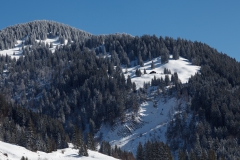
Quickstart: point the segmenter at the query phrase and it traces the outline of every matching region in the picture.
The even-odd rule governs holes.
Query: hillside
[[[175,159],[187,158],[196,159],[211,157],[230,159],[239,158],[240,138],[239,133],[240,121],[240,63],[225,54],[220,53],[206,44],[198,42],[194,42],[179,38],[175,39],[168,37],[159,37],[147,35],[136,37],[126,34],[100,35],[96,36],[72,27],[52,21],[35,21],[8,27],[0,32],[0,88],[1,92],[0,99],[0,140],[10,143],[19,145],[33,151],[51,152],[65,148],[70,142],[82,150],[82,154],[86,153],[86,148],[94,150],[96,146],[102,153],[121,158],[121,153],[125,153],[132,158],[131,154],[119,150],[115,145],[134,154],[137,158],[139,154],[138,147],[140,142],[148,155],[154,155],[148,147],[155,145],[159,147],[170,148]],[[148,158],[145,154],[145,159],[154,159],[154,156]],[[162,140],[165,144],[157,143]]]
[[[19,160],[23,157],[27,158],[30,160],[40,160],[38,159],[47,160],[74,160],[78,159],[83,160],[104,160],[102,159],[109,160],[116,160],[115,158],[111,157],[98,153],[99,152],[88,150],[89,156],[87,157],[82,156],[82,157],[78,155],[78,150],[71,147],[62,149],[51,153],[45,153],[40,151],[34,152],[27,150],[26,148],[10,144],[0,141],[0,159],[3,160]]]
[[[0,49],[3,50],[9,49],[15,47],[15,43],[19,40],[24,40],[26,45],[33,45],[37,43],[36,40],[44,40],[48,38],[53,38],[57,36],[60,38],[59,40],[61,44],[63,44],[65,40],[79,42],[81,42],[90,37],[91,37],[91,34],[67,25],[52,21],[42,20],[37,20],[39,21],[34,21],[26,23],[19,24],[12,26],[6,28],[0,31]]]
[[[127,112],[124,122],[119,121],[112,126],[107,125],[103,125],[96,135],[96,137],[102,137],[102,140],[109,142],[112,146],[116,145],[127,151],[131,151],[136,156],[137,151],[137,147],[140,141],[143,144],[148,141],[161,141],[166,143],[167,141],[165,134],[166,134],[167,128],[168,123],[173,120],[173,116],[178,112],[180,112],[178,107],[185,108],[187,102],[182,98],[171,97],[157,93],[159,92],[157,87],[153,86],[147,89],[147,95],[146,99],[140,105],[139,111],[134,116],[132,112]],[[144,86],[144,83],[150,83],[154,77],[159,78],[165,79],[166,74],[164,74],[164,68],[174,72],[178,73],[179,80],[185,84],[191,76],[196,74],[201,67],[192,65],[189,61],[181,57],[177,60],[175,60],[170,56],[169,62],[165,64],[161,64],[161,59],[157,58],[150,61],[145,62],[143,67],[137,66],[127,69],[126,73],[124,68],[123,70],[126,80],[129,75],[131,77],[131,81],[136,83],[136,87],[139,88]],[[145,69],[147,73],[142,75],[141,77],[137,77],[135,73],[137,69],[140,69],[143,74]],[[155,68],[152,70],[151,66],[152,61],[155,64]],[[157,72],[154,74],[149,74],[153,70]],[[171,74],[169,74],[170,78],[171,80]]]

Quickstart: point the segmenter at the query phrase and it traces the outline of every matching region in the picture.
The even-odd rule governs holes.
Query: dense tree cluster
[[[36,39],[39,40],[44,40],[47,38],[54,38],[58,36],[59,38],[60,43],[63,44],[66,40],[69,42],[73,41],[76,42],[82,42],[86,39],[92,36],[92,35],[88,33],[75,28],[71,27],[67,25],[52,21],[43,20],[39,21],[34,21],[22,24],[20,24],[8,27],[6,29],[0,30],[0,50],[8,49],[14,47],[17,40],[25,40],[25,45],[31,44],[32,45],[36,44]]]
[[[168,145],[163,143],[164,142],[152,142],[148,141],[143,145],[142,146],[141,141],[138,146],[137,151],[136,159],[139,160],[169,160],[173,160],[173,155],[172,157],[171,151]]]
[[[99,152],[109,156],[116,157],[114,158],[125,160],[135,160],[135,159],[132,153],[131,152],[123,151],[118,147],[116,146],[112,148],[110,144],[108,143],[110,142],[103,141],[101,144]]]
[[[68,146],[67,143],[69,140],[68,136],[65,132],[63,126],[61,122],[48,116],[40,114],[35,113],[30,111],[25,108],[17,106],[13,106],[6,101],[3,95],[0,95],[0,140],[10,143],[17,144],[26,147],[26,148],[34,151],[39,150],[47,152],[50,152],[59,148],[64,148]]]
[[[189,148],[192,148],[192,152],[199,158],[203,153],[207,153],[211,150],[215,151],[216,155],[218,158],[222,157],[226,159],[232,159],[240,157],[239,151],[240,147],[239,134],[239,105],[239,99],[240,95],[239,88],[239,79],[240,69],[239,71],[240,64],[236,60],[229,57],[224,54],[220,54],[215,50],[205,45],[199,43],[195,50],[201,50],[195,55],[190,58],[201,66],[200,74],[191,77],[188,84],[182,89],[182,96],[189,100],[187,112],[185,111],[175,115],[176,120],[169,123],[168,131],[167,135],[171,148],[175,150],[180,147],[190,152]],[[184,144],[181,144],[183,140]]]
[[[168,74],[165,75],[164,80],[161,76],[161,78],[156,78],[156,76],[154,76],[154,77],[151,81],[151,86],[157,86],[162,90],[164,90],[165,87],[171,85],[175,86],[175,90],[176,88],[179,92],[182,87],[181,81],[178,79],[178,75],[175,71],[175,73],[171,75],[171,80]]]
[[[203,153],[199,156],[197,156],[193,150],[189,152],[184,151],[180,150],[178,152],[178,159],[181,160],[188,160],[186,159],[195,160],[217,160],[217,159],[221,160],[225,160],[224,156],[221,156],[217,158],[216,152],[213,150],[209,150],[207,153],[206,151],[202,152]]]
[[[8,66],[9,74],[5,76],[4,85],[2,86],[5,94],[11,97],[14,101],[14,103],[22,105],[32,109],[36,109],[40,113],[49,115],[59,120],[69,127],[73,124],[78,124],[81,129],[84,130],[86,124],[90,124],[90,129],[92,133],[95,128],[99,128],[101,123],[109,121],[114,122],[115,117],[119,117],[123,116],[123,110],[134,107],[139,108],[130,104],[136,104],[137,99],[135,94],[131,94],[132,86],[133,86],[130,78],[127,84],[120,65],[115,68],[111,59],[107,59],[96,57],[96,53],[93,51],[89,51],[86,49],[81,50],[79,45],[73,45],[69,48],[67,47],[57,50],[54,55],[46,48],[41,46],[26,52],[25,54],[25,58],[20,57],[18,61],[9,59],[9,57],[2,57],[2,61],[9,61]]]

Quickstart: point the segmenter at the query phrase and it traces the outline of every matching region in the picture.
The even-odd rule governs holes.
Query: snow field
[[[17,44],[15,44],[15,47],[11,49],[5,50],[0,50],[0,55],[4,55],[3,56],[7,55],[11,57],[11,58],[15,58],[17,59],[21,56],[23,51],[22,50],[22,43],[25,41],[23,40],[17,40]]]
[[[167,123],[170,121],[169,113],[175,114],[174,113],[173,111],[177,104],[185,105],[184,103],[180,102],[182,100],[177,100],[176,98],[172,98],[165,101],[161,99],[162,100],[156,101],[148,101],[141,104],[139,112],[136,118],[135,119],[136,122],[142,123],[141,127],[137,128],[133,128],[132,129],[130,120],[128,121],[123,124],[119,123],[115,128],[117,128],[113,130],[110,126],[106,125],[102,126],[100,130],[97,134],[96,137],[100,136],[100,134],[103,138],[102,140],[108,141],[111,145],[111,146],[115,146],[116,145],[122,149],[124,150],[133,152],[134,155],[136,155],[137,147],[140,141],[143,144],[148,141],[155,140],[166,142],[166,138],[165,135],[167,127]],[[119,134],[119,130],[120,132],[124,126],[125,127],[129,129],[131,133],[127,136],[123,136]],[[154,103],[156,103],[156,107],[154,107]],[[130,113],[128,117],[131,117]]]
[[[22,42],[23,44],[25,40],[17,40],[17,44],[16,42],[15,47],[7,50],[0,50],[0,55],[4,55],[3,56],[7,55],[11,57],[12,58],[14,58],[18,59],[21,55],[22,57]],[[48,49],[53,53],[54,53],[57,46],[60,46],[64,44],[61,44],[60,45],[59,38],[60,37],[54,37],[56,38],[51,38],[53,39],[48,38],[45,40],[36,40],[37,43],[41,42],[49,45],[49,47],[52,42],[53,47]],[[68,40],[65,40],[64,45],[65,45],[68,43]]]
[[[26,149],[26,148],[11,144],[0,141],[0,160],[20,160],[23,155],[26,159],[27,156],[29,160],[78,160],[116,160],[115,158],[104,155],[95,151],[88,150],[89,157],[80,157],[78,154],[78,150],[71,147],[64,149],[60,149],[54,152],[50,153],[40,152],[42,151],[33,152]],[[6,154],[7,154],[7,156],[3,155]]]
[[[200,66],[198,66],[192,65],[190,61],[186,59],[181,57],[177,60],[174,60],[171,55],[169,61],[169,62],[165,64],[161,64],[161,57],[155,58],[151,61],[144,63],[144,67],[136,66],[127,69],[127,73],[124,74],[126,79],[127,78],[129,74],[133,83],[135,81],[137,88],[143,87],[144,82],[151,82],[155,75],[156,77],[157,78],[161,78],[165,79],[164,68],[169,69],[171,72],[171,74],[175,74],[173,73],[176,72],[178,73],[178,77],[181,81],[182,83],[186,83],[191,76],[191,75],[195,75],[200,69]],[[141,77],[137,77],[135,74],[135,73],[137,69],[140,69],[142,73],[142,75]],[[155,69],[151,69],[151,65],[152,61],[153,61],[155,65]],[[155,71],[157,73],[155,74],[149,74],[151,71]],[[144,68],[146,69],[147,74],[143,74],[144,72]],[[125,68],[123,68],[123,72],[125,72]],[[169,75],[170,80],[171,79],[171,75]]]

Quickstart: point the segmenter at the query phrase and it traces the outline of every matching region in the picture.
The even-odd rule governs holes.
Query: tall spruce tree
[[[137,148],[137,152],[136,159],[139,160],[144,160],[144,155],[143,148],[141,143],[140,141]]]

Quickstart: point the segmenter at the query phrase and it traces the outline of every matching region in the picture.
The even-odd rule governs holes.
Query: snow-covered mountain
[[[93,142],[93,133],[99,149],[102,141],[109,141],[113,148],[116,144],[121,149],[135,153],[139,142],[143,144],[147,141],[162,141],[167,143],[166,148],[170,148],[175,157],[179,151],[189,157],[194,156],[204,159],[205,155],[215,155],[219,158],[232,159],[240,157],[239,127],[240,111],[239,107],[240,83],[240,63],[204,43],[177,38],[145,35],[136,37],[125,34],[99,35],[94,35],[60,23],[49,21],[35,21],[8,27],[0,31],[0,91],[0,99],[1,103],[0,108],[0,140],[14,144],[21,145],[31,150],[38,150],[50,152],[60,148],[65,148],[69,142],[78,143],[75,133],[82,131],[82,138],[87,142]],[[104,142],[106,150],[101,152],[110,155],[111,149],[109,144]],[[47,155],[57,154],[62,150]],[[117,158],[120,155],[113,151]],[[68,153],[77,155],[77,151],[73,153]],[[30,136],[29,132],[35,134]],[[5,153],[1,153],[2,158]]]
[[[0,160],[20,160],[22,157],[27,158],[29,159],[27,160],[78,160],[116,160],[115,158],[104,155],[99,153],[95,151],[88,150],[89,157],[80,157],[78,154],[78,150],[73,148],[70,143],[69,147],[70,146],[69,148],[61,149],[51,153],[47,153],[39,151],[33,152],[26,149],[26,148],[11,144],[0,141]]]

